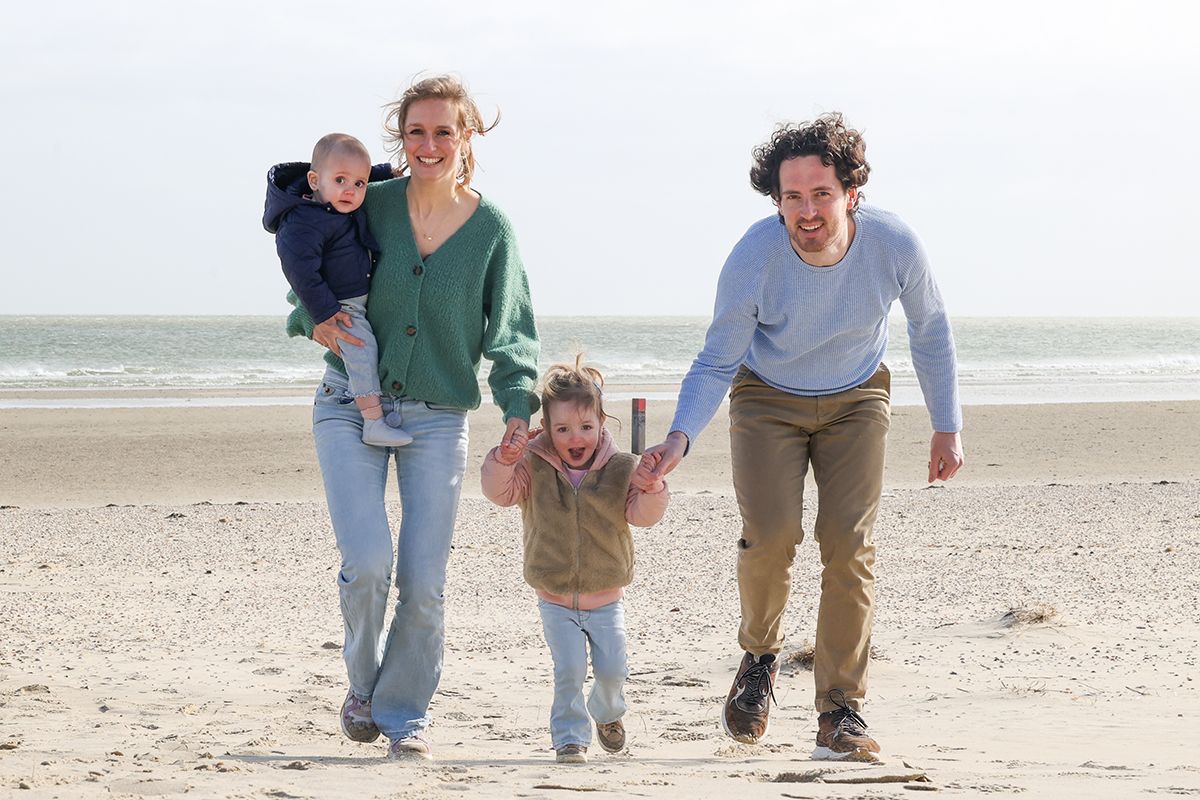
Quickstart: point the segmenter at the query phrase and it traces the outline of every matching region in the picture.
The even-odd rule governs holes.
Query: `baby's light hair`
[[[330,133],[319,139],[314,147],[311,159],[311,169],[318,172],[326,160],[335,154],[360,157],[370,164],[370,156],[369,152],[363,143],[355,137],[342,133]]]
[[[549,406],[551,402],[563,402],[572,403],[582,408],[595,410],[602,426],[608,417],[604,411],[602,389],[604,382],[604,377],[598,368],[583,365],[583,352],[576,353],[575,364],[560,363],[549,367],[543,379],[543,387],[541,397],[541,404],[548,421],[550,416]]]

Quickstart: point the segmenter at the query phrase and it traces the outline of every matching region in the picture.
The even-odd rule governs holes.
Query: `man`
[[[840,114],[825,114],[809,124],[783,126],[753,154],[752,187],[773,199],[779,214],[754,224],[732,250],[719,278],[714,314],[704,346],[683,381],[672,429],[664,442],[648,450],[646,458],[662,476],[674,469],[732,387],[729,413],[733,481],[743,522],[738,554],[738,578],[742,617],[738,642],[745,652],[722,713],[725,731],[740,742],[755,743],[765,735],[783,638],[782,617],[790,591],[791,564],[803,533],[801,515],[805,476],[811,463],[819,495],[815,531],[823,566],[814,666],[818,731],[813,757],[872,761],[879,750],[860,712],[866,695],[874,590],[872,530],[881,496],[886,436],[890,418],[890,375],[882,360],[887,345],[887,314],[898,298],[907,317],[912,359],[933,424],[928,479],[949,480],[964,463],[954,344],[948,318],[918,238],[895,214],[859,204],[870,171],[861,134],[846,127]]]

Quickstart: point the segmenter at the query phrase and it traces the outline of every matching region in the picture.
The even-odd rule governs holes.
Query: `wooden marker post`
[[[645,449],[646,403],[646,398],[632,398],[632,409],[631,452],[636,455],[640,455]]]

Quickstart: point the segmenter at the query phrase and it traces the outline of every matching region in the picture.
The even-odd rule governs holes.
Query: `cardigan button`
[[[392,389],[398,392],[402,391],[403,387],[402,383],[398,381],[394,381],[391,385]]]
[[[417,328],[410,325],[405,329],[405,333],[409,336],[414,336],[417,332]]]
[[[424,272],[423,265],[418,264],[413,267],[413,274],[417,276],[421,276]]]

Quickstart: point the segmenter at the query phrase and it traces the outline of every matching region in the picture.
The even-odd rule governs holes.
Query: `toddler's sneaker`
[[[618,719],[611,723],[596,723],[597,738],[602,748],[609,753],[619,753],[626,745],[626,735],[622,720]]]
[[[579,744],[568,744],[556,750],[556,762],[563,764],[582,764],[587,763],[587,747]]]
[[[340,712],[340,722],[341,730],[347,738],[357,742],[372,742],[378,738],[380,733],[371,716],[371,701],[358,698],[349,690]]]
[[[429,743],[419,734],[414,734],[390,741],[388,752],[388,760],[408,760],[415,759],[432,760],[433,757]]]
[[[848,707],[843,690],[835,689],[828,693],[829,700],[839,707],[835,711],[821,713],[818,718],[818,732],[812,758],[818,760],[845,760],[863,762],[877,762],[880,748],[876,741],[866,732],[867,724],[859,713]]]
[[[384,419],[364,419],[362,440],[365,444],[384,447],[399,447],[409,444],[413,441],[413,437],[402,429],[389,426]]]

